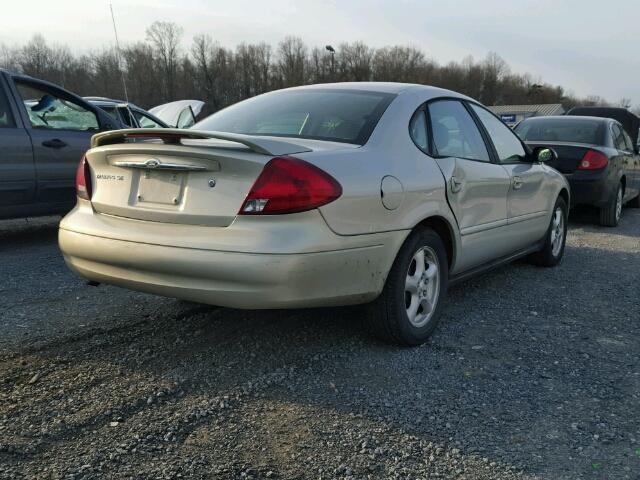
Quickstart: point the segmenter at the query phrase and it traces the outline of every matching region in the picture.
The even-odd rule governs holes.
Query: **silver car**
[[[368,321],[379,337],[397,344],[417,345],[425,341],[436,325],[449,285],[494,266],[526,255],[539,265],[554,266],[561,261],[564,251],[569,188],[563,176],[543,163],[554,158],[554,152],[544,147],[531,152],[499,119],[475,101],[454,92],[426,86],[389,83],[344,83],[301,87],[272,92],[233,105],[197,123],[193,130],[149,129],[123,130],[97,134],[79,167],[77,177],[78,206],[60,222],[59,243],[69,268],[84,278],[146,292],[222,306],[249,309],[292,308],[368,304]]]

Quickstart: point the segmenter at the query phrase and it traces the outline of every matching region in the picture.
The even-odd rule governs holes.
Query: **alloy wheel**
[[[440,290],[440,273],[438,257],[436,253],[432,248],[424,246],[415,253],[412,258],[406,275],[405,286],[405,307],[408,318],[412,325],[418,328],[422,327],[427,324],[434,314]]]
[[[562,248],[565,236],[564,233],[565,226],[564,213],[562,208],[558,207],[555,211],[552,219],[551,232],[551,238],[552,254],[555,258],[558,256]]]

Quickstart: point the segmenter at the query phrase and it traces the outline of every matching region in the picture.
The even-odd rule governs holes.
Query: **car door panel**
[[[445,178],[447,199],[457,221],[461,238],[460,254],[452,273],[459,273],[508,254],[513,250],[508,241],[503,241],[502,236],[507,226],[507,199],[510,183],[509,175],[502,167],[491,162],[491,158],[487,143],[474,119],[462,102],[449,99],[439,99],[428,104],[427,109],[430,120],[430,134],[436,161]]]
[[[11,208],[17,205],[28,205],[34,201],[36,184],[35,169],[31,141],[16,112],[9,100],[10,96],[7,93],[5,81],[2,74],[0,74],[0,203],[0,217],[9,216]]]
[[[32,129],[30,132],[33,143],[34,155],[36,161],[37,189],[36,198],[37,202],[71,203],[75,202],[75,172],[82,156],[89,149],[91,136],[96,132],[62,131],[55,131]]]
[[[22,205],[31,203],[35,200],[36,179],[33,152],[30,138],[24,128],[0,128],[0,170],[2,174],[0,178],[0,207],[8,207],[14,205]]]
[[[546,167],[536,162],[532,162],[525,147],[515,133],[493,114],[481,106],[472,104],[471,108],[484,128],[493,149],[495,160],[507,174],[509,178],[509,186],[507,198],[507,210],[508,226],[506,230],[510,242],[514,249],[523,249],[530,246],[542,238],[546,231],[549,223],[551,207],[550,203],[556,201],[546,181]]]
[[[535,163],[523,163],[521,164],[506,164],[501,166],[508,172],[511,182],[508,197],[508,222],[514,244],[520,249],[532,244],[532,240],[541,239],[547,230],[549,219],[550,203],[553,199],[553,192],[549,190],[543,165]]]
[[[623,140],[625,146],[623,154],[624,154],[626,167],[627,177],[626,199],[629,200],[636,197],[640,192],[640,158],[636,153],[635,149],[634,149],[632,140],[624,129],[622,129]]]
[[[33,146],[33,156],[35,164],[36,188],[35,203],[66,204],[72,206],[75,201],[75,171],[82,156],[89,147],[91,137],[100,130],[100,120],[93,107],[86,102],[46,82],[21,78],[13,82],[13,91]]]
[[[454,273],[458,273],[507,254],[512,250],[510,244],[503,237],[507,223],[507,198],[510,182],[507,172],[499,166],[486,162],[451,157],[435,159],[447,182],[447,199],[457,221],[461,237],[461,249]]]

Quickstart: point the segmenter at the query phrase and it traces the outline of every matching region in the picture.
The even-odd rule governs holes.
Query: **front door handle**
[[[523,183],[522,179],[518,176],[514,176],[513,179],[512,185],[513,185],[514,190],[520,189],[522,187]]]
[[[463,183],[454,176],[452,176],[450,182],[450,186],[452,193],[458,193],[462,188]]]
[[[55,149],[62,148],[68,145],[67,144],[67,143],[59,139],[51,139],[53,140],[42,141],[42,146],[49,148],[53,148]]]

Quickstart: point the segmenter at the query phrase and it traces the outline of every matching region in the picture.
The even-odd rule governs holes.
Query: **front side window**
[[[315,88],[273,92],[249,99],[226,108],[196,123],[193,129],[246,134],[305,138],[358,144],[364,145],[387,107],[396,95],[380,92]]]
[[[106,105],[98,107],[100,108],[108,114],[110,114],[108,115],[114,119],[112,120],[120,121],[116,107],[111,105]]]
[[[31,124],[33,128],[45,129],[91,131],[99,129],[97,116],[92,112],[74,102],[59,97],[54,94],[21,82],[15,82],[22,98]]]
[[[429,112],[433,136],[434,150],[437,155],[447,157],[455,157],[489,162],[489,154],[483,139],[473,119],[462,103],[456,100],[439,100],[429,104]]]
[[[416,111],[411,119],[409,129],[410,135],[415,144],[422,150],[427,151],[428,149],[427,132],[426,111],[422,109]]]
[[[471,104],[472,108],[477,115],[489,134],[493,143],[501,163],[507,163],[524,161],[526,156],[525,150],[521,142],[515,134],[506,125],[485,109],[477,105]]]

